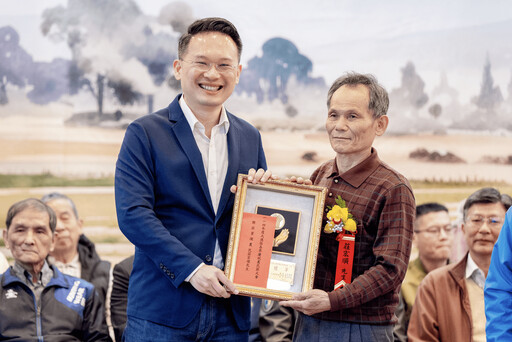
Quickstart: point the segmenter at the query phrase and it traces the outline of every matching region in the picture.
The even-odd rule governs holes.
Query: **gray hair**
[[[387,114],[389,106],[389,99],[387,91],[381,86],[373,75],[369,74],[363,74],[352,72],[350,72],[336,79],[329,89],[327,99],[327,106],[330,107],[331,100],[333,95],[338,89],[344,85],[352,86],[363,85],[367,86],[369,93],[369,104],[368,109],[373,113],[373,117],[376,119]]]
[[[29,198],[24,200],[14,203],[9,209],[7,213],[6,220],[6,229],[9,230],[11,224],[14,217],[20,213],[27,209],[34,209],[40,212],[46,212],[49,216],[49,226],[52,232],[56,232],[55,231],[57,220],[56,215],[52,209],[46,204],[40,200],[35,198]]]
[[[466,200],[463,207],[463,221],[465,221],[467,217],[467,214],[471,206],[475,204],[502,203],[506,212],[512,205],[512,199],[509,195],[505,194],[501,194],[497,189],[491,187],[487,187],[478,190],[469,196]]]
[[[78,212],[76,207],[73,201],[67,196],[61,193],[57,192],[53,192],[42,196],[41,201],[47,204],[49,202],[54,200],[61,199],[68,201],[77,220],[79,217]]]

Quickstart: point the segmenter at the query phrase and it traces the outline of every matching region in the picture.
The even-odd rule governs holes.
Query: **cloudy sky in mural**
[[[258,100],[258,105],[276,99],[284,105],[292,103],[294,108],[307,112],[306,105],[324,111],[325,88],[338,76],[349,70],[375,74],[390,92],[395,105],[400,103],[420,109],[428,116],[434,106],[440,104],[446,114],[451,105],[450,124],[462,118],[461,113],[474,109],[480,95],[486,63],[488,67],[490,97],[512,103],[512,45],[508,43],[512,34],[512,1],[443,0],[417,1],[394,0],[382,1],[328,0],[306,1],[288,0],[226,1],[192,0],[180,3],[172,2],[169,16],[188,23],[195,18],[210,16],[221,16],[229,19],[237,26],[244,42],[242,61],[244,69],[238,91]],[[44,9],[81,2],[77,0],[34,0],[14,1],[0,0],[0,28],[9,25],[16,30],[20,38],[20,46],[38,62],[49,62],[58,57],[71,61],[72,55],[66,42],[53,39],[50,35],[44,36],[40,30]],[[292,88],[291,82],[280,89],[279,82],[266,88],[260,86],[262,71],[268,66],[274,55],[263,53],[263,48],[267,43],[276,51],[294,50],[296,60],[309,68],[303,79]],[[170,2],[153,0],[134,0],[143,16],[156,23]],[[169,38],[167,55],[174,53],[178,33],[165,25],[152,25],[152,36],[155,40],[160,30]],[[133,90],[150,92],[163,80],[156,80],[153,73],[153,80],[138,78]],[[316,86],[319,96],[309,96],[307,103],[298,101],[315,92],[306,86]],[[132,56],[145,52],[135,49],[139,41],[134,36]],[[407,118],[407,109],[395,108]],[[496,107],[480,105],[480,109],[491,110]],[[176,17],[176,8],[182,9],[184,14]],[[128,26],[137,26],[135,22],[123,22]],[[108,55],[108,49],[103,49],[103,54]],[[464,108],[471,103],[474,108]]]
[[[496,68],[504,67],[507,73],[495,76],[498,82],[508,82],[512,63],[512,56],[509,51],[505,56],[492,51],[496,42],[492,39],[486,44],[479,40],[480,36],[471,36],[471,32],[493,31],[506,24],[509,33],[512,19],[512,3],[506,0],[485,2],[472,0],[445,1],[441,0],[417,1],[389,0],[352,1],[334,0],[307,1],[287,0],[283,1],[265,0],[236,2],[225,0],[194,0],[185,2],[192,8],[194,17],[223,16],[231,20],[239,29],[245,43],[243,62],[259,54],[263,43],[271,37],[281,37],[292,40],[301,52],[313,61],[313,75],[323,77],[330,82],[347,69],[374,72],[394,86],[399,84],[399,70],[386,70],[391,66],[405,65],[408,60],[417,58],[416,67],[421,71],[423,63],[426,72],[432,72],[437,62],[445,56],[444,66],[447,72],[459,62],[463,65],[466,58],[483,66],[486,54],[490,54],[491,61],[495,61]],[[37,59],[50,61],[55,56],[70,57],[70,51],[64,43],[54,44],[40,33],[41,14],[45,8],[68,3],[64,0],[27,0],[19,1],[1,0],[0,26],[11,25],[20,33],[22,46]],[[168,2],[157,0],[136,0],[143,14],[156,17]],[[468,45],[462,53],[472,53],[472,56],[459,56],[443,49],[451,44],[450,36],[457,36],[459,43]],[[428,46],[400,46],[413,39]],[[453,76],[455,82],[464,76]],[[432,50],[437,39],[437,49]]]

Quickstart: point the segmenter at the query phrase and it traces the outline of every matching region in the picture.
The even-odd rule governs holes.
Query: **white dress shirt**
[[[201,153],[209,190],[214,212],[217,213],[219,202],[221,197],[228,166],[228,156],[227,135],[229,128],[229,123],[224,106],[222,108],[219,123],[211,129],[211,138],[208,138],[205,133],[205,127],[198,120],[186,103],[183,96],[179,100],[180,106],[191,128],[194,138]],[[222,270],[224,266],[224,263],[218,240],[216,240],[213,265]],[[187,282],[203,264],[202,264],[187,277]]]
[[[484,289],[485,282],[486,278],[484,273],[476,264],[472,258],[470,253],[468,253],[468,258],[466,267],[466,271],[465,273],[466,279],[472,279],[480,288]]]

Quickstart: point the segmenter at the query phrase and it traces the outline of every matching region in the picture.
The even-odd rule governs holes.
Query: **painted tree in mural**
[[[99,115],[103,114],[106,89],[122,105],[131,105],[142,98],[142,93],[151,94],[165,79],[168,67],[175,52],[166,47],[173,46],[172,37],[164,34],[154,35],[150,28],[151,20],[143,14],[133,0],[86,0],[80,1],[68,0],[67,6],[58,6],[44,10],[41,28],[43,34],[56,41],[66,41],[72,53],[72,62],[68,74],[72,93],[86,88],[95,98]]]
[[[261,57],[254,57],[248,61],[247,68],[243,70],[243,75],[237,88],[237,92],[245,92],[250,95],[254,94],[259,104],[266,100],[271,102],[275,99],[279,100],[284,104],[288,103],[287,85],[291,77],[294,76],[299,84],[315,84],[323,86],[325,85],[323,78],[313,78],[309,76],[312,70],[312,62],[305,56],[300,54],[296,46],[288,40],[281,38],[272,38],[263,44],[262,49],[263,53]]]
[[[0,27],[0,105],[4,105],[8,103],[8,99],[6,87],[8,83],[21,88],[25,87],[27,83],[27,79],[31,70],[33,63],[33,59],[19,44],[19,35],[11,26]]]
[[[391,92],[390,97],[396,99],[402,103],[413,107],[418,109],[424,106],[428,102],[429,96],[424,92],[425,83],[421,77],[417,73],[414,65],[412,62],[408,62],[404,68],[402,68],[402,75],[401,84],[400,88],[395,89]]]
[[[481,85],[480,94],[472,99],[473,103],[478,107],[487,111],[491,111],[504,100],[500,90],[499,86],[494,86],[494,81],[491,72],[491,65],[490,60],[488,55],[484,67],[482,81]]]
[[[20,38],[17,32],[10,26],[0,28],[0,105],[4,105],[8,103],[7,89],[6,88],[8,83],[21,89],[30,86],[30,90],[26,95],[31,102],[39,104],[46,104],[50,102],[58,100],[62,95],[68,93],[69,86],[66,75],[66,70],[69,68],[70,62],[61,58],[54,59],[50,62],[37,62],[19,45]]]

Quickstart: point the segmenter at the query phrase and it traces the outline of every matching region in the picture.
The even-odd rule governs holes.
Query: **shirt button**
[[[340,181],[338,179],[334,179],[334,182],[337,183]]]
[[[332,197],[332,193],[329,193],[328,196],[331,197]]]
[[[325,208],[325,209],[326,214],[329,210],[328,208]]]
[[[212,257],[210,255],[206,255],[205,259],[207,262],[211,262],[212,261]]]

